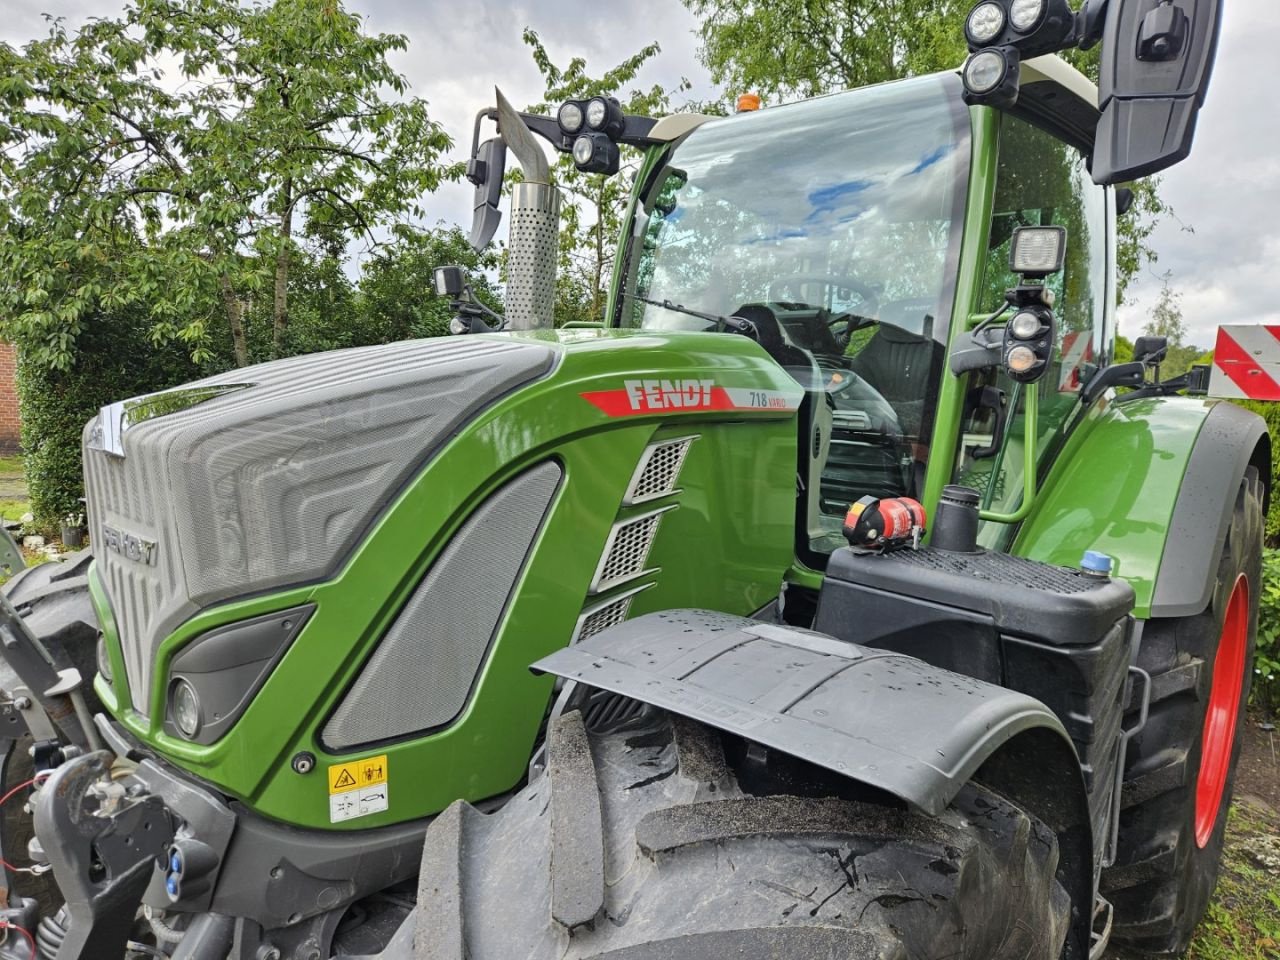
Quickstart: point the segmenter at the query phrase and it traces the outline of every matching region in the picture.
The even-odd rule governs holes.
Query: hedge
[[[149,339],[150,324],[142,315],[127,314],[97,317],[77,339],[77,355],[71,370],[55,371],[26,359],[29,354],[18,345],[17,384],[22,423],[22,441],[35,530],[48,534],[56,533],[61,518],[81,510],[79,499],[84,495],[80,453],[81,434],[86,421],[107,403],[173,386],[208,373],[193,364],[182,344],[155,345]]]

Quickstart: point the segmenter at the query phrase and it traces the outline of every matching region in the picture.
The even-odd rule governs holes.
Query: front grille
[[[624,504],[631,505],[659,498],[674,492],[679,474],[692,443],[697,437],[691,436],[652,444],[647,447],[624,498]]]
[[[674,505],[645,515],[616,523],[608,538],[603,556],[591,589],[593,594],[602,592],[645,573],[645,565],[663,513],[675,508]]]
[[[118,453],[101,449],[106,431],[97,417],[85,429],[83,454],[89,517],[94,529],[95,563],[118,629],[133,708],[147,712],[157,650],[174,629],[202,609],[245,595],[330,577],[375,519],[434,452],[495,399],[549,371],[557,354],[541,344],[488,341],[478,338],[440,338],[308,355],[243,369],[191,385],[210,392],[227,383],[238,386],[193,406],[184,402],[190,388],[178,391],[173,411],[129,423],[119,436]],[[147,399],[153,409],[163,408],[169,392]],[[119,547],[141,542],[151,545],[145,554]],[[100,415],[120,417],[119,406]]]

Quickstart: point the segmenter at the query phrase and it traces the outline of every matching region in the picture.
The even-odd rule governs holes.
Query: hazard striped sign
[[[1208,392],[1211,397],[1280,401],[1280,326],[1249,324],[1245,325],[1226,325],[1219,328]]]
[[[1093,361],[1092,330],[1068,332],[1063,338],[1060,349],[1061,360],[1058,387],[1060,393],[1078,392],[1081,388],[1081,371],[1084,364]]]

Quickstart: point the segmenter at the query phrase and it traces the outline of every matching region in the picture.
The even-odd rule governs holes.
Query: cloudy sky
[[[1166,174],[1163,195],[1178,215],[1162,224],[1152,238],[1161,260],[1132,289],[1134,302],[1121,310],[1121,330],[1131,337],[1141,332],[1144,314],[1156,299],[1166,270],[1181,298],[1192,341],[1209,347],[1219,323],[1280,322],[1280,67],[1269,40],[1280,34],[1280,5],[1273,0],[1229,0],[1213,83],[1192,157]],[[370,30],[406,33],[411,47],[396,63],[461,147],[468,144],[474,112],[491,101],[490,84],[498,84],[518,106],[539,98],[541,86],[520,34],[526,25],[538,31],[558,64],[577,54],[587,57],[590,73],[600,73],[651,40],[660,42],[663,51],[639,80],[673,85],[684,76],[694,83],[693,97],[713,93],[709,77],[696,58],[696,21],[678,0],[648,0],[643,4],[602,3],[597,0],[544,0],[524,3],[478,0],[462,3],[433,0],[345,0],[348,8],[366,15]],[[64,16],[70,21],[118,13],[119,0],[0,0],[0,38],[16,45],[43,33],[42,12]],[[449,184],[430,200],[430,217],[469,223],[469,186]]]

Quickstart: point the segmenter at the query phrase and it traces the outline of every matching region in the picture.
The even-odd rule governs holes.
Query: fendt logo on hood
[[[104,543],[107,549],[132,561],[151,565],[155,565],[158,546],[156,542],[105,524],[102,526]]]
[[[679,380],[624,380],[624,388],[633,410],[655,411],[690,408],[699,409],[710,409],[712,402],[712,391],[716,383],[709,379],[683,379]]]
[[[721,411],[795,411],[798,407],[803,391],[798,387],[794,391],[725,387],[710,379],[636,379],[623,381],[622,389],[585,392],[581,396],[609,417],[616,417],[665,412]]]

